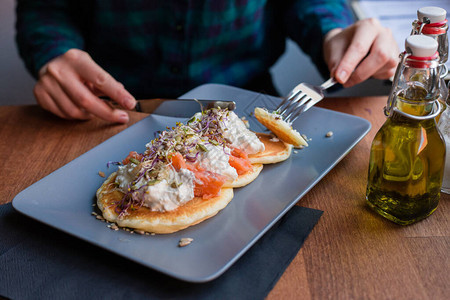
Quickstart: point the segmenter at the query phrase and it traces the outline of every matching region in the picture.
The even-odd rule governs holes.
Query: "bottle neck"
[[[390,119],[395,120],[402,122],[412,123],[419,122],[427,122],[432,121],[435,125],[435,119],[441,111],[442,106],[439,101],[435,100],[426,102],[418,102],[410,101],[401,97],[402,96],[397,95],[394,100],[394,105],[387,115]]]
[[[437,61],[437,59],[433,60],[418,60],[411,58],[407,58],[402,68],[400,76],[394,91],[394,95],[400,95],[409,101],[418,102],[424,102],[433,101],[437,99],[440,93],[440,66]]]
[[[448,21],[446,18],[445,20],[440,22],[434,23],[428,23],[428,24],[418,21],[415,22],[415,29],[418,34],[435,35],[445,34],[448,30]]]
[[[404,62],[404,67],[408,68],[423,69],[430,69],[428,70],[436,69],[440,67],[439,54],[440,53],[436,52],[435,55],[428,57],[419,57],[411,55],[407,56]]]
[[[385,111],[386,116],[390,116],[395,112],[414,120],[423,120],[428,119],[437,112],[440,103],[436,103],[440,93],[439,86],[440,86],[439,61],[438,63],[439,56],[427,57],[415,57],[407,53],[403,53],[395,76],[392,88]]]
[[[415,90],[411,89],[407,89],[409,90],[399,92],[395,99],[395,107],[400,111],[413,116],[428,116],[433,113],[433,109],[435,104],[436,99],[428,100],[424,98],[424,94],[421,88]]]

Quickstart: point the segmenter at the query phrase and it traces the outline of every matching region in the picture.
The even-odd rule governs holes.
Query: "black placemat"
[[[197,284],[185,282],[172,278],[116,255],[33,220],[16,212],[10,204],[0,205],[0,296],[15,299],[90,299],[95,298],[118,299],[260,299],[266,297],[297,253],[310,232],[319,219],[323,212],[318,210],[295,206],[275,225],[242,257],[227,271],[220,277],[210,282]]]

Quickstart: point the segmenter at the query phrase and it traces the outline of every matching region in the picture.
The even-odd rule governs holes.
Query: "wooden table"
[[[370,144],[376,132],[385,120],[382,110],[386,102],[386,97],[325,99],[319,106],[363,117],[372,123],[372,130],[353,150],[299,202],[303,206],[323,210],[324,214],[306,241],[298,254],[269,295],[268,299],[447,299],[450,294],[449,276],[450,230],[448,218],[450,211],[450,196],[443,194],[437,211],[424,221],[405,227],[399,226],[373,213],[365,204],[365,192]],[[99,120],[76,122],[61,120],[35,106],[2,106],[0,110],[0,203],[10,202],[20,191],[112,136],[125,129],[128,125],[112,125]],[[131,113],[130,125],[144,118],[145,114]]]

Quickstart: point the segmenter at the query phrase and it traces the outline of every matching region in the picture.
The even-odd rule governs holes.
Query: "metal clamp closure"
[[[443,63],[439,66],[441,66],[441,71],[440,78],[444,79],[448,74],[448,67],[444,64]]]
[[[417,23],[421,26],[420,27],[418,31],[418,34],[422,34],[422,31],[425,26],[431,23],[429,18],[427,17],[423,17],[423,18],[422,22]]]
[[[407,56],[410,54],[406,52],[402,52],[399,56],[400,56],[400,61],[397,67],[392,86],[387,102],[387,104],[384,109],[385,116],[389,116],[394,106],[394,99],[395,89],[398,85],[399,77],[400,79],[400,74],[403,68],[401,67],[403,66]]]
[[[436,99],[433,105],[433,110],[431,113],[431,114],[424,116],[416,116],[411,114],[405,113],[407,112],[402,111],[396,107],[395,108],[394,106],[392,110],[397,113],[408,118],[419,121],[431,119],[437,117],[441,111],[442,106],[440,102],[437,100]]]

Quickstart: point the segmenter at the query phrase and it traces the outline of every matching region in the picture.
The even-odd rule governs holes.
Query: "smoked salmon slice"
[[[241,175],[246,173],[251,170],[252,170],[252,165],[249,160],[247,154],[243,151],[237,148],[234,148],[231,153],[229,157],[229,163],[232,167],[236,169],[238,175]]]
[[[177,153],[172,154],[171,161],[172,159],[172,166],[178,171],[183,168],[183,169],[187,169],[193,172],[195,177],[194,188],[194,196],[198,197],[202,197],[204,199],[208,199],[217,196],[226,180],[225,177],[215,173],[207,171],[201,168],[195,164],[188,164],[180,153],[176,152]]]
[[[142,154],[140,154],[135,151],[131,151],[131,153],[130,151],[128,155],[122,162],[122,164],[126,165],[127,164],[130,162],[130,159],[136,159],[137,161],[141,161],[142,157]]]

